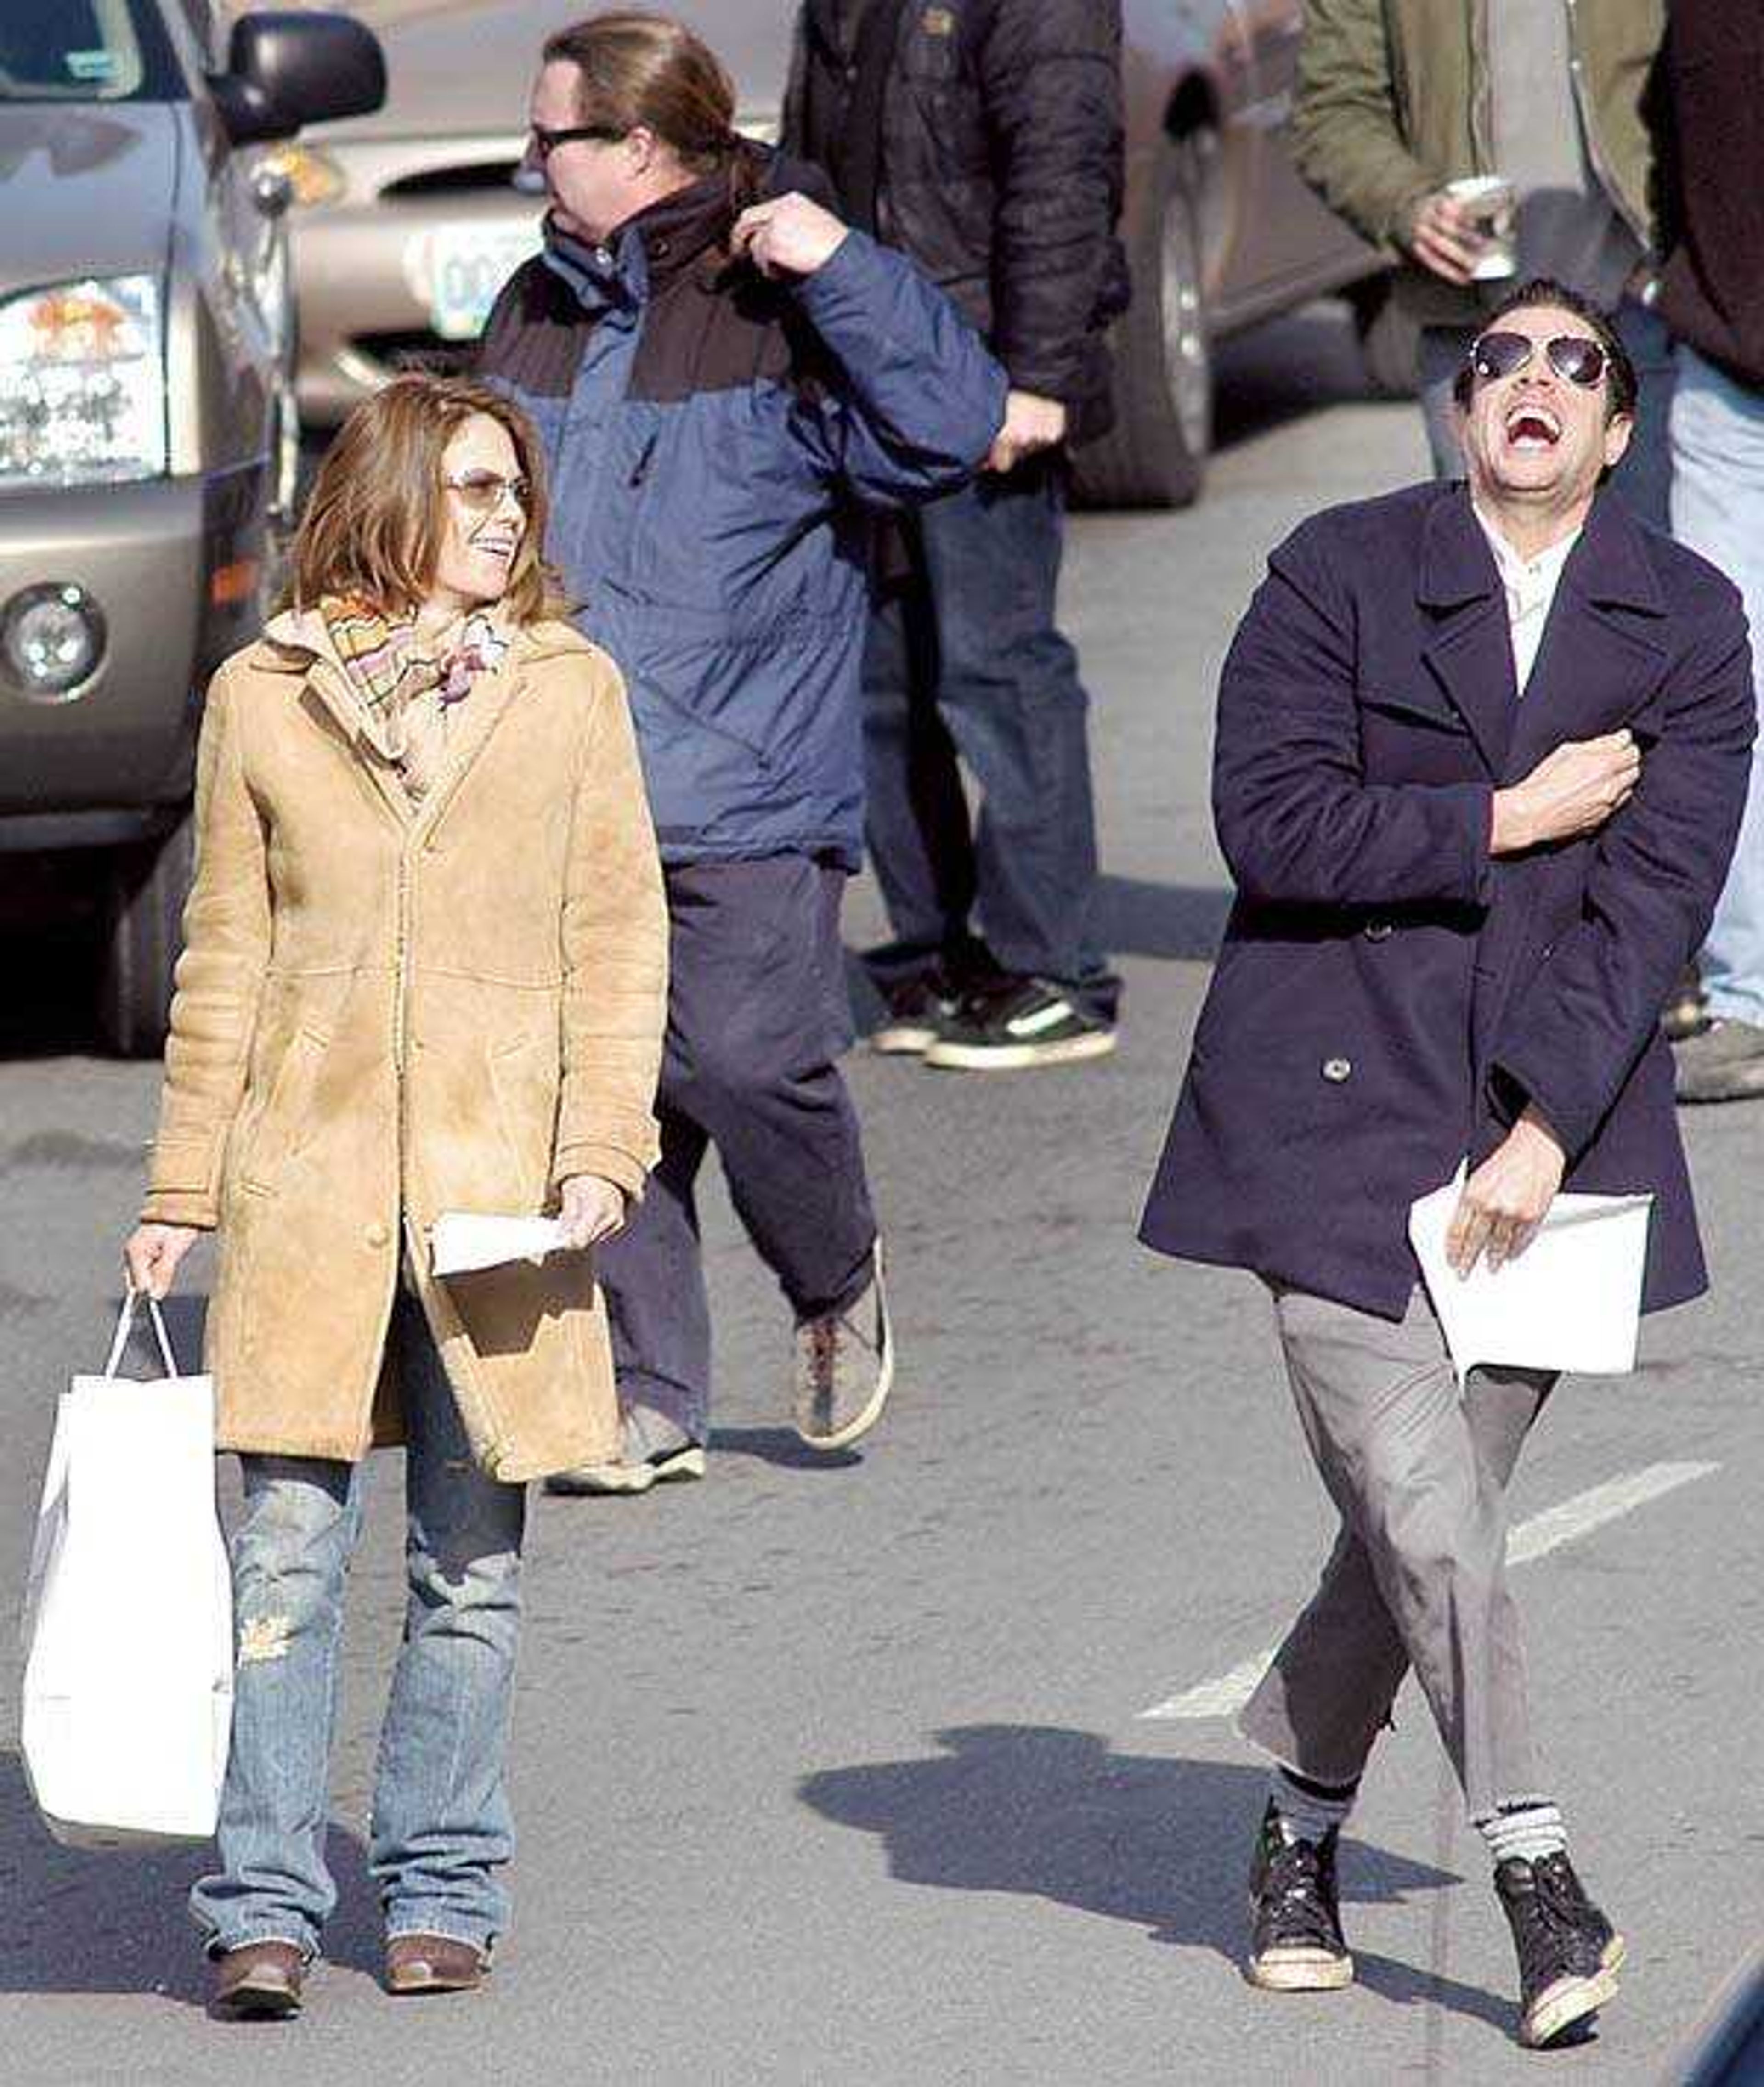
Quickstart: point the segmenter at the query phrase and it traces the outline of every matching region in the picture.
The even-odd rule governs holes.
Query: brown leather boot
[[[475,1945],[451,1938],[421,1933],[408,1933],[390,1938],[386,1947],[385,1982],[387,1992],[399,1995],[474,1991],[481,1986],[489,1970],[485,1956]]]
[[[248,1944],[222,1953],[216,1961],[216,1981],[210,2011],[216,2018],[232,2021],[288,2019],[301,2012],[305,1969],[304,1953],[295,1944],[284,1941],[266,1940]]]

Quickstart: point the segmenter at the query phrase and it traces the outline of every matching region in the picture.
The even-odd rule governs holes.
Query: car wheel
[[[115,851],[107,860],[103,951],[99,988],[98,1026],[102,1043],[112,1053],[126,1057],[155,1056],[163,1047],[168,1026],[173,988],[173,971],[180,944],[183,909],[193,873],[193,822],[187,813],[170,831],[156,842]]]
[[[1165,147],[1160,155],[1154,194],[1132,254],[1134,300],[1111,336],[1115,360],[1115,423],[1109,433],[1074,454],[1075,491],[1087,506],[1173,508],[1192,503],[1201,489],[1211,443],[1213,406],[1212,365],[1203,288],[1202,214],[1207,156],[1203,136],[1196,134]]]
[[[1414,398],[1419,388],[1418,368],[1419,329],[1391,294],[1393,278],[1385,275],[1356,288],[1350,295],[1363,364],[1369,382],[1380,395],[1393,399]]]

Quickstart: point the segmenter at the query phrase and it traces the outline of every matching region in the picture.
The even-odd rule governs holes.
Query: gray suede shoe
[[[1706,1103],[1764,1097],[1764,1026],[1732,1018],[1716,1018],[1701,1032],[1674,1045],[1676,1097],[1681,1103]]]
[[[844,1448],[865,1434],[881,1416],[892,1386],[895,1356],[885,1288],[882,1251],[879,1240],[873,1250],[873,1276],[869,1287],[845,1312],[801,1322],[797,1329],[793,1419],[797,1434],[809,1446],[826,1451]]]
[[[547,1477],[544,1489],[549,1494],[568,1496],[639,1494],[664,1481],[703,1478],[706,1470],[706,1451],[667,1416],[648,1406],[635,1406],[626,1410],[621,1418],[620,1458],[615,1462],[580,1467]]]

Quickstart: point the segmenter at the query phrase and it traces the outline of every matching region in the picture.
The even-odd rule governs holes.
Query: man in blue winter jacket
[[[630,1492],[704,1470],[711,1349],[694,1185],[708,1146],[717,1146],[737,1210],[797,1321],[793,1419],[804,1440],[831,1451],[858,1439],[882,1414],[895,1368],[881,1255],[855,1115],[835,1058],[849,1039],[838,922],[843,883],[862,858],[862,758],[859,698],[866,593],[863,506],[922,500],[962,483],[987,454],[1005,417],[1006,377],[953,306],[907,262],[823,209],[776,158],[735,134],[732,85],[714,55],[683,26],[647,14],[600,14],[550,37],[532,98],[530,161],[543,173],[550,203],[544,250],[505,288],[487,326],[479,366],[531,413],[545,443],[553,508],[547,550],[580,606],[579,621],[626,674],[666,873],[672,921],[669,1026],[659,1098],[663,1158],[626,1231],[596,1255],[611,1317],[626,1426],[622,1460],[549,1482],[558,1491]]]

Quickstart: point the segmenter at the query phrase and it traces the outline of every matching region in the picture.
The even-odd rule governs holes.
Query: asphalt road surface
[[[902,1328],[902,1379],[886,1421],[860,1453],[813,1460],[787,1431],[788,1318],[717,1193],[707,1230],[720,1338],[719,1430],[707,1481],[624,1502],[536,1501],[513,1783],[522,1833],[515,1924],[483,1995],[395,2004],[374,1984],[378,1942],[362,1848],[372,1751],[399,1611],[399,1460],[383,1457],[352,1594],[331,1843],[344,1900],[301,2022],[257,2030],[211,2025],[182,1898],[200,1855],[83,1858],[54,1848],[35,1820],[15,1759],[16,1662],[0,1678],[0,2077],[37,2084],[630,2081],[664,2087],[1093,2087],[1125,2083],[1656,2081],[1758,1915],[1758,1647],[1764,1640],[1764,1350],[1755,1299],[1764,1107],[1706,1112],[1689,1124],[1717,1279],[1713,1298],[1651,1326],[1638,1376],[1565,1387],[1520,1470],[1515,1508],[1539,1725],[1590,1882],[1631,1937],[1630,1970],[1595,2042],[1543,2059],[1515,2048],[1508,1940],[1418,1698],[1406,1694],[1343,1851],[1346,1910],[1360,1982],[1341,1995],[1265,1998],[1241,1981],[1245,1869],[1263,1782],[1227,1722],[1252,1662],[1306,1592],[1328,1534],[1252,1282],[1153,1260],[1132,1237],[1226,901],[1205,802],[1211,693],[1220,654],[1270,544],[1307,510],[1419,475],[1424,450],[1413,410],[1363,396],[1342,322],[1321,309],[1265,333],[1232,355],[1211,489],[1190,514],[1084,520],[1074,529],[1066,606],[1092,685],[1107,880],[1105,930],[1129,982],[1123,1048],[1100,1065],[990,1079],[854,1058]],[[100,1361],[155,1100],[156,1072],[83,1056],[76,969],[60,935],[9,932],[0,1058],[0,1375],[12,1452],[0,1466],[0,1556],[17,1588],[60,1384]],[[854,944],[878,932],[874,894],[860,886],[848,911]]]

